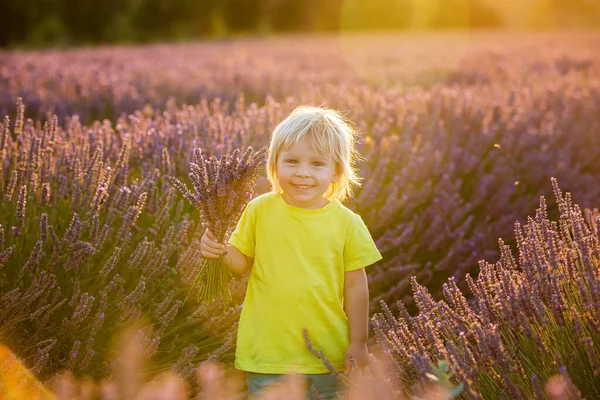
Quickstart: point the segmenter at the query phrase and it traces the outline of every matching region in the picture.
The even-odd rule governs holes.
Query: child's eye
[[[296,163],[296,160],[292,159],[289,159],[284,162],[288,163]]]
[[[323,166],[326,165],[322,162],[313,162],[313,165],[316,166],[321,167],[319,166]]]

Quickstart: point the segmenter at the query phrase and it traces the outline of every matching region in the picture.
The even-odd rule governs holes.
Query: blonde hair
[[[336,164],[336,171],[339,175],[338,181],[331,183],[329,190],[325,194],[325,198],[343,201],[352,194],[354,186],[360,186],[360,179],[357,174],[354,166],[356,161],[361,158],[355,148],[357,133],[341,114],[334,110],[324,108],[307,106],[300,106],[295,109],[274,129],[269,147],[267,165],[267,173],[273,192],[279,193],[281,189],[277,182],[277,165],[279,154],[304,137],[309,141],[309,145],[323,154],[332,157]]]

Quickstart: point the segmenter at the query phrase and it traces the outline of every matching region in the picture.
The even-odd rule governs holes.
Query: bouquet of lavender
[[[194,150],[194,161],[190,163],[191,171],[188,175],[192,181],[196,193],[190,192],[185,184],[176,178],[171,178],[171,182],[196,208],[200,212],[201,220],[215,235],[220,243],[222,242],[228,229],[234,227],[252,196],[257,176],[266,159],[265,148],[253,153],[253,147],[249,147],[240,158],[240,149],[235,149],[230,156],[223,155],[219,158],[212,156],[205,160],[199,147]],[[222,256],[215,259],[205,259],[197,277],[192,285],[192,289],[200,282],[198,297],[199,301],[212,301],[221,295],[225,305],[231,298],[228,285],[231,278],[231,273],[224,264]]]

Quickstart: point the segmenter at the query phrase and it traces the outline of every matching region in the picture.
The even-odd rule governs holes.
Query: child
[[[208,229],[203,236],[201,248],[204,257],[213,258],[223,255],[225,263],[231,271],[238,273],[250,272],[247,291],[239,323],[235,367],[247,372],[247,382],[251,394],[257,394],[267,385],[280,379],[284,373],[301,373],[325,399],[335,398],[339,385],[320,360],[309,352],[304,337],[305,328],[315,348],[321,349],[336,369],[349,371],[352,358],[361,367],[368,362],[367,340],[369,295],[365,267],[382,258],[361,218],[340,203],[352,193],[352,187],[360,183],[353,166],[358,155],[354,149],[356,133],[336,111],[304,106],[296,109],[274,129],[268,153],[267,174],[273,190],[250,201],[229,240],[219,243]]]

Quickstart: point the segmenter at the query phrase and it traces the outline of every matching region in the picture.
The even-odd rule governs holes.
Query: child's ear
[[[331,181],[333,183],[337,183],[339,180],[341,176],[341,172],[342,172],[340,167],[339,164],[336,163],[336,172],[333,177]]]

